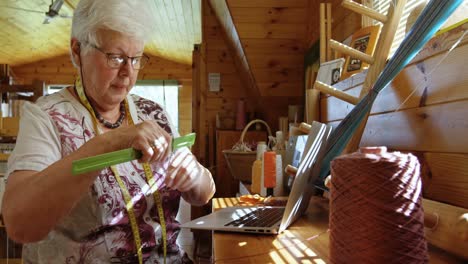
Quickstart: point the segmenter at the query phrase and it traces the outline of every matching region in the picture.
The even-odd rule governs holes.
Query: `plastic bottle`
[[[277,173],[276,186],[274,191],[274,195],[276,196],[280,196],[284,195],[285,191],[285,177],[284,170],[286,166],[285,158],[286,154],[286,149],[284,136],[282,131],[277,131],[276,134],[276,144],[274,148],[274,150],[279,157],[277,157]]]
[[[262,182],[262,170],[263,164],[262,162],[263,152],[265,152],[267,148],[266,143],[265,141],[259,141],[257,144],[256,160],[254,162],[252,166],[252,178],[251,193],[254,194],[260,194],[261,186]]]

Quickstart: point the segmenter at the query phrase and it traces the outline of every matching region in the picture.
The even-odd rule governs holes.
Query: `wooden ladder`
[[[372,56],[343,44],[332,39],[329,40],[329,47],[334,50],[346,55],[351,56],[369,64],[370,65],[361,91],[359,97],[355,97],[324,83],[315,80],[314,88],[323,93],[328,94],[351,104],[356,105],[369,92],[385,65],[402,14],[407,1],[405,0],[398,0],[394,6],[390,5],[387,15],[384,15],[370,8],[350,0],[343,0],[342,6],[360,14],[384,23],[374,52]],[[361,122],[360,126],[347,146],[345,152],[350,152],[355,151],[358,147],[367,121],[367,117]]]

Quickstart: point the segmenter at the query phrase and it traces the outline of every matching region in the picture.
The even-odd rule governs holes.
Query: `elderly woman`
[[[118,0],[80,0],[74,13],[70,46],[72,59],[77,69],[77,80],[74,86],[64,89],[58,93],[40,98],[36,103],[25,105],[15,149],[8,162],[8,181],[4,197],[2,211],[8,234],[13,240],[24,243],[23,257],[25,263],[163,263],[165,256],[168,263],[182,263],[188,261],[178,248],[176,241],[180,224],[175,220],[181,197],[192,205],[202,205],[208,202],[216,190],[210,172],[200,164],[187,148],[170,152],[170,139],[178,136],[165,111],[156,103],[129,93],[135,83],[139,71],[149,61],[143,51],[152,21],[150,7],[144,1]],[[144,154],[140,160],[120,164],[102,170],[72,176],[72,161],[130,147],[140,150]]]

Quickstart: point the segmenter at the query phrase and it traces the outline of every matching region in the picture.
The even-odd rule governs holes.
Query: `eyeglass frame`
[[[112,53],[110,53],[106,52],[97,46],[91,43],[88,42],[84,43],[90,46],[99,51],[105,55],[107,60],[107,64],[110,68],[114,69],[118,69],[124,65],[128,64],[128,59],[130,59],[132,68],[135,70],[139,70],[143,69],[146,64],[149,60],[150,59],[146,54],[142,54],[142,56],[137,56],[131,57],[124,54]],[[124,61],[118,64],[120,65],[117,66],[112,66],[111,63],[112,60],[117,58],[124,59]],[[135,66],[134,62],[136,59],[140,59],[140,67],[139,68],[135,68]],[[113,56],[119,56],[117,57],[111,57]],[[144,61],[143,65],[141,62]],[[144,60],[141,59],[146,59]]]

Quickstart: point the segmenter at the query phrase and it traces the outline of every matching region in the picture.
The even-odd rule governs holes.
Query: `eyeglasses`
[[[95,45],[90,43],[88,43],[89,45],[99,51],[105,55],[107,59],[107,63],[110,68],[117,69],[122,67],[122,66],[127,64],[129,58],[131,62],[131,64],[133,69],[138,70],[143,68],[149,60],[148,56],[144,54],[141,56],[130,57],[126,55],[122,54],[108,53],[104,51]]]

